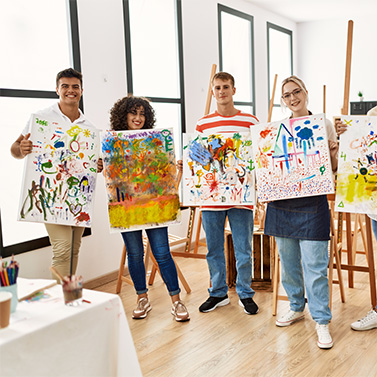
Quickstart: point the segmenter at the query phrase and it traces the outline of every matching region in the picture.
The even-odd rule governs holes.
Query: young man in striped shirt
[[[210,296],[199,308],[199,312],[210,312],[218,307],[229,304],[228,289],[226,278],[226,266],[224,250],[224,232],[226,217],[228,217],[232,233],[235,254],[237,274],[236,291],[239,297],[239,305],[243,307],[246,314],[257,314],[258,306],[253,300],[254,292],[251,287],[252,263],[251,259],[253,228],[253,206],[224,206],[202,207],[202,221],[206,236],[208,252],[206,257],[210,273],[211,281]],[[217,104],[217,111],[201,118],[197,123],[196,130],[207,135],[221,133],[248,132],[250,126],[258,123],[258,119],[252,115],[244,113],[234,107],[233,98],[236,91],[233,76],[225,72],[219,72],[212,78],[212,92]]]

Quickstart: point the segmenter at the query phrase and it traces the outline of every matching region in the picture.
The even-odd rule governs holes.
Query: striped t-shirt
[[[248,132],[250,126],[255,125],[259,123],[258,119],[254,116],[250,114],[239,111],[235,115],[231,116],[223,116],[219,114],[216,110],[215,112],[207,115],[197,121],[196,130],[197,131],[207,135],[222,133]],[[253,205],[240,205],[236,206],[232,205],[233,206],[202,206],[201,209],[204,210],[226,210],[234,207],[248,209],[253,210]]]

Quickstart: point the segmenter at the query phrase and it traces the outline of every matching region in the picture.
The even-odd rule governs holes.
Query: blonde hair
[[[286,84],[290,82],[292,82],[299,86],[303,91],[305,96],[305,103],[307,107],[309,101],[306,87],[304,83],[301,79],[294,75],[292,75],[282,81],[281,91],[283,96],[283,89]],[[280,102],[283,108],[287,108],[288,107],[283,100],[282,96],[281,95]]]

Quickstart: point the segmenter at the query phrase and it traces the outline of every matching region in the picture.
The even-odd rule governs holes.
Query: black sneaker
[[[211,311],[215,309],[219,306],[224,306],[230,303],[228,296],[226,295],[227,296],[219,297],[211,297],[211,296],[199,307],[199,311],[202,312],[207,312]]]
[[[243,307],[246,314],[251,314],[249,315],[257,314],[259,310],[258,306],[257,305],[252,298],[246,298],[244,299],[240,299],[239,301],[239,305]]]

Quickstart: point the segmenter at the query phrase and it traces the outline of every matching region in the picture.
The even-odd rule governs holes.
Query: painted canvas
[[[183,170],[183,203],[188,206],[199,205],[253,205],[255,202],[255,191],[254,166],[252,152],[252,145],[249,132],[244,133],[233,133],[215,134],[207,136],[195,133],[184,135]]]
[[[377,117],[359,116],[341,116],[342,121],[348,126],[347,131],[340,136],[340,148],[339,153],[335,210],[341,212],[345,212],[377,214]]]
[[[26,157],[18,216],[18,220],[23,221],[51,223],[88,227],[92,224],[93,203],[96,184],[98,155],[99,151],[99,131],[92,127],[84,127],[63,122],[58,122],[32,115],[32,121],[30,139],[33,143],[33,152]]]
[[[324,114],[310,116],[257,125],[250,128],[253,142],[253,151],[255,159],[258,197],[261,202],[334,193],[333,181]]]
[[[180,202],[177,187],[173,133],[173,129],[147,129],[135,131],[106,131],[101,134],[102,149],[104,164],[104,170],[107,193],[110,228],[112,232],[152,228],[180,222]]]

